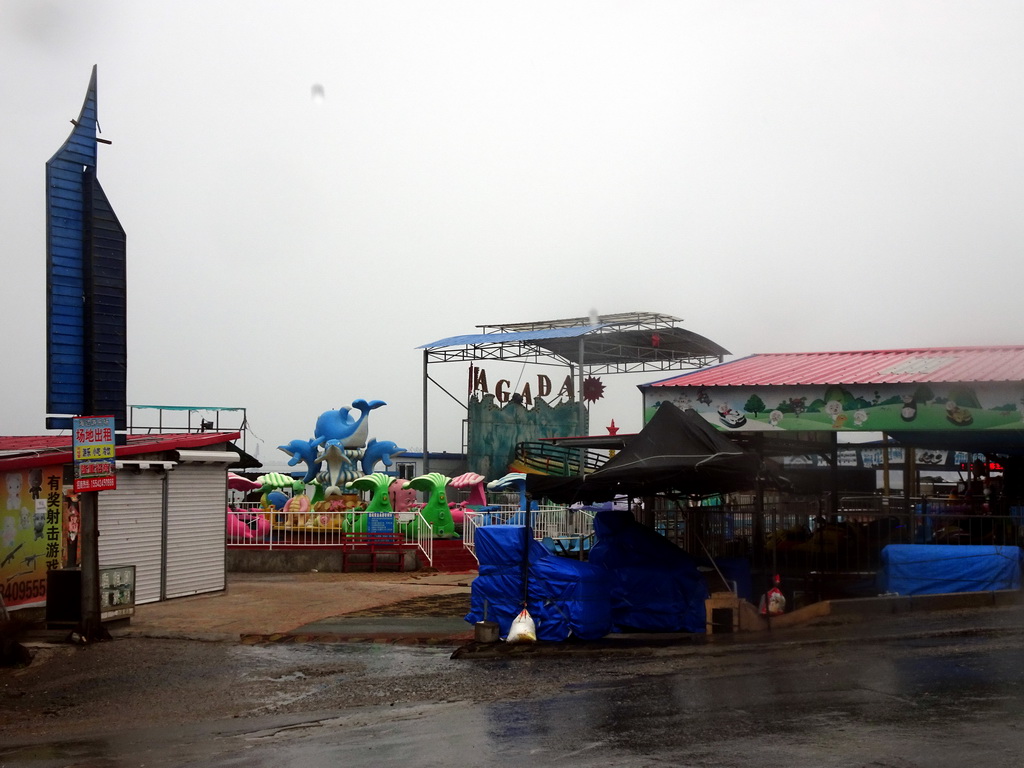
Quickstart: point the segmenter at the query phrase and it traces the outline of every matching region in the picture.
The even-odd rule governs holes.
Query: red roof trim
[[[757,354],[648,384],[640,387],[777,386],[827,385],[834,384],[893,384],[987,382],[1024,382],[1024,346],[990,346],[986,347],[958,347],[838,352],[782,353]]]
[[[41,436],[0,436],[0,471],[23,469],[69,463],[73,460],[72,435],[45,435]],[[191,433],[128,435],[126,445],[115,447],[116,458],[147,453],[198,448],[234,441],[240,438],[241,432],[204,432]]]

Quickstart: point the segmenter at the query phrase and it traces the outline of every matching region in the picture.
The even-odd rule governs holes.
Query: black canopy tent
[[[526,491],[534,498],[546,498],[557,503],[593,503],[611,500],[617,496],[640,497],[658,495],[680,496],[703,495],[755,489],[759,480],[778,485],[782,480],[756,454],[745,450],[719,432],[693,410],[684,411],[665,401],[641,431],[629,439],[624,448],[597,471],[581,477],[557,477],[527,474]]]

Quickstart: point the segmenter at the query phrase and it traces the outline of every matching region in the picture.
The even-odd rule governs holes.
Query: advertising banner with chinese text
[[[116,489],[115,420],[113,416],[96,416],[94,417],[78,417],[73,420],[74,474],[74,489],[75,493]]]
[[[9,471],[4,473],[4,492],[3,503],[0,507],[0,591],[8,608],[34,607],[45,605],[47,574],[48,569],[62,567],[64,558],[62,522],[62,508],[64,501],[61,465],[51,467]]]

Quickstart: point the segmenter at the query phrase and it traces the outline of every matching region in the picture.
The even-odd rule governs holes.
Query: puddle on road
[[[121,764],[235,766],[243,759],[248,768],[285,764],[369,766],[384,765],[448,766],[471,754],[475,765],[517,763],[548,764],[570,762],[575,766],[677,764],[684,756],[690,765],[762,764],[767,745],[790,765],[832,766],[869,763],[873,754],[927,755],[934,765],[950,765],[949,745],[970,738],[971,751],[986,758],[1000,757],[992,750],[1024,747],[1007,729],[1020,710],[1024,650],[1003,648],[994,658],[987,649],[927,651],[890,644],[885,649],[845,647],[842,654],[765,654],[754,671],[746,664],[641,676],[632,664],[560,689],[558,695],[470,704],[464,701],[332,709],[328,698],[292,715],[273,711],[331,686],[343,695],[350,676],[361,684],[393,688],[397,676],[475,669],[500,691],[505,678],[503,666],[471,667],[450,659],[448,650],[404,646],[307,644],[234,647],[230,664],[245,668],[267,706],[235,721],[173,727],[151,736],[129,733],[0,752],[0,763],[37,766]],[[528,683],[558,672],[558,664],[512,664],[511,676]]]

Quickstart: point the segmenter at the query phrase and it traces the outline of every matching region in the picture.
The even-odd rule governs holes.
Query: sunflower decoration
[[[588,377],[583,380],[582,391],[584,400],[588,402],[595,402],[604,396],[605,387],[601,380],[595,377]]]

